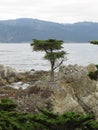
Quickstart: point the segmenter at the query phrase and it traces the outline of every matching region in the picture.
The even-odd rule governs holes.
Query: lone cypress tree
[[[54,80],[54,70],[58,68],[63,62],[65,58],[64,59],[65,54],[68,54],[66,52],[61,50],[63,47],[62,48],[63,41],[61,40],[52,39],[44,40],[40,40],[34,39],[32,44],[30,45],[33,46],[33,50],[36,51],[44,51],[45,53],[45,54],[44,58],[50,62],[51,66],[51,70],[50,73],[51,71],[50,77],[50,81],[53,82]]]

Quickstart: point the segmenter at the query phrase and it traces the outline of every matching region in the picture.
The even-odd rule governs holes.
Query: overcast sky
[[[74,23],[80,21],[89,21],[98,22],[98,0],[0,0],[0,19],[8,19],[25,18],[34,18],[44,20],[57,22],[62,23]]]

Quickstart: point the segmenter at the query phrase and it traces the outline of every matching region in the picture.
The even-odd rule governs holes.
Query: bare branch
[[[55,67],[52,69],[55,70],[59,67],[60,67],[62,63],[66,60],[69,60],[66,58],[67,59],[63,58],[59,64]]]
[[[52,69],[55,70],[56,69],[63,63],[64,59],[62,59],[62,61],[55,67]]]

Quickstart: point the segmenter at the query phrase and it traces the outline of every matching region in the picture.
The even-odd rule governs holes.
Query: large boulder
[[[96,64],[89,64],[87,67],[88,72],[95,72],[97,69],[95,65]]]
[[[64,66],[59,69],[58,75],[59,79],[63,79],[62,78],[66,79],[66,82],[73,82],[81,79],[85,77],[87,77],[87,73],[88,73],[87,69],[82,66],[78,66],[76,63],[76,65],[72,65]]]
[[[17,71],[11,67],[9,66],[0,65],[0,74],[2,78],[15,77],[17,75]]]
[[[6,85],[8,83],[14,82],[16,78],[17,75],[17,71],[11,67],[9,66],[0,65],[0,85]]]

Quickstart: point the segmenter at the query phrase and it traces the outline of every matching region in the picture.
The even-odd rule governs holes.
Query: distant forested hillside
[[[4,20],[0,21],[0,42],[16,43],[25,42],[31,42],[32,39],[46,39],[53,38],[63,40],[66,42],[87,42],[91,40],[98,40],[98,23],[88,22],[81,22],[73,24],[61,24],[53,22],[39,20],[35,19],[21,18],[22,19],[10,20]]]

